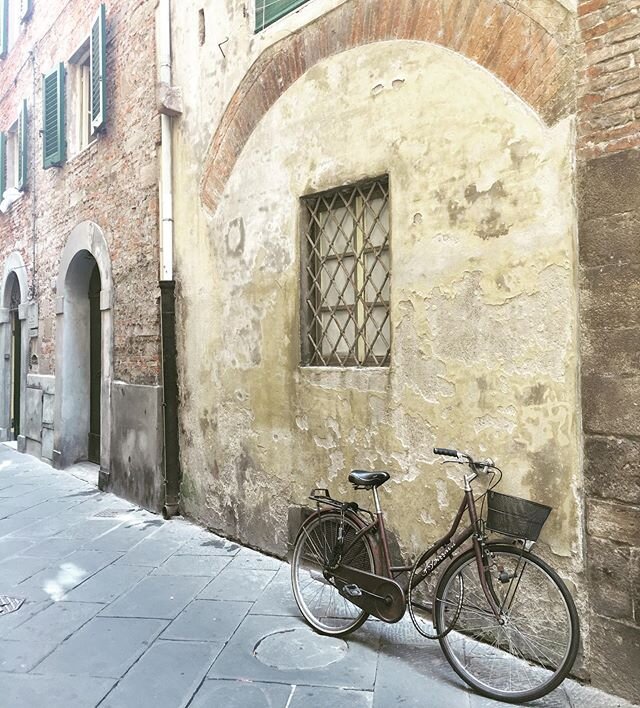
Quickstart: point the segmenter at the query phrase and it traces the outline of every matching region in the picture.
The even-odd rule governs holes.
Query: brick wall
[[[41,76],[60,62],[66,62],[88,36],[100,2],[87,0],[57,1],[35,4],[33,16],[24,26],[15,45],[0,63],[0,130],[6,131],[17,117],[22,98],[28,99],[30,155],[28,192],[0,218],[0,263],[14,249],[20,252],[29,272],[29,283],[40,305],[39,337],[31,342],[38,359],[37,374],[55,373],[55,295],[53,284],[58,274],[61,252],[73,226],[85,220],[95,221],[105,234],[112,263],[114,286],[114,378],[137,384],[158,384],[160,379],[158,280],[158,208],[156,157],[159,138],[159,122],[155,101],[155,42],[154,5],[152,1],[113,0],[107,3],[107,127],[96,143],[77,156],[68,155],[65,166],[42,170],[42,147]]]
[[[65,323],[65,339],[83,343],[86,330],[67,329],[67,306],[61,314],[58,304],[65,293],[56,291],[64,248],[74,228],[86,221],[96,223],[104,237],[109,255],[102,267],[111,269],[112,286],[105,301],[110,313],[103,318],[101,388],[100,408],[101,434],[101,485],[152,509],[163,506],[162,465],[161,377],[158,228],[158,148],[160,141],[160,123],[156,102],[155,1],[151,0],[106,0],[107,128],[92,145],[75,155],[68,151],[66,164],[46,170],[42,169],[42,76],[63,62],[68,70],[69,61],[88,37],[100,6],[99,0],[52,0],[34,3],[33,15],[21,28],[16,43],[0,63],[0,131],[6,131],[17,118],[22,99],[28,101],[29,173],[26,193],[0,219],[0,273],[11,252],[18,251],[26,267],[29,295],[39,307],[38,328],[29,339],[29,365],[22,392],[29,425],[22,427],[18,442],[27,451],[61,465],[71,464],[86,451],[72,441],[86,439],[79,414],[62,414],[63,400],[71,411],[78,402],[88,408],[87,396],[70,386],[61,370],[56,327],[61,315]],[[43,381],[55,403],[55,415],[44,420]],[[67,84],[67,109],[72,92]],[[67,111],[67,137],[71,127]]]
[[[585,0],[579,3],[579,22],[583,60],[578,76],[580,117],[579,124],[579,153],[581,158],[590,159],[597,156],[640,146],[640,0]]]
[[[581,294],[583,427],[585,436],[585,476],[588,576],[591,603],[590,666],[594,683],[633,700],[640,699],[640,536],[640,69],[640,0],[584,0],[578,5],[582,58],[579,74],[578,153],[578,181]]]

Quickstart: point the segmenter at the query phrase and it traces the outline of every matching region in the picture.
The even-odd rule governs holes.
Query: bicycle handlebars
[[[444,448],[434,447],[433,450],[434,454],[446,456],[458,457],[459,454],[457,450],[450,449]]]
[[[433,450],[434,454],[458,458],[454,461],[460,464],[467,464],[476,472],[481,472],[488,473],[489,469],[495,468],[493,460],[489,458],[489,459],[482,461],[476,461],[468,454],[454,449],[434,447]]]

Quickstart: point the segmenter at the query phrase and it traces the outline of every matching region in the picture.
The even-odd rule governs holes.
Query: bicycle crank
[[[354,604],[372,615],[388,623],[393,623],[398,621],[403,617],[406,606],[405,594],[401,587],[396,581],[348,566],[340,565],[334,573],[334,581],[341,595]]]

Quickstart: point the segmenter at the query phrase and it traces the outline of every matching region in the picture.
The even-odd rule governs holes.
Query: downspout
[[[175,304],[175,282],[173,278],[173,258],[172,117],[161,109],[161,143],[160,198],[161,219],[160,226],[160,274],[162,369],[163,385],[164,473],[164,502],[162,510],[164,518],[168,519],[179,513],[179,499],[181,474],[179,460],[177,367],[176,355]],[[170,0],[159,0],[157,11],[157,27],[159,78],[159,86],[171,86],[171,13]]]

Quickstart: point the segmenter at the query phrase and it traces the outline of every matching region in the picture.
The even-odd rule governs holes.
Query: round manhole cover
[[[315,669],[325,667],[341,660],[345,657],[348,651],[348,646],[346,642],[340,639],[315,634],[311,629],[303,628],[295,628],[275,632],[264,637],[257,643],[254,649],[254,654],[259,661],[271,667],[283,670],[298,669]]]

